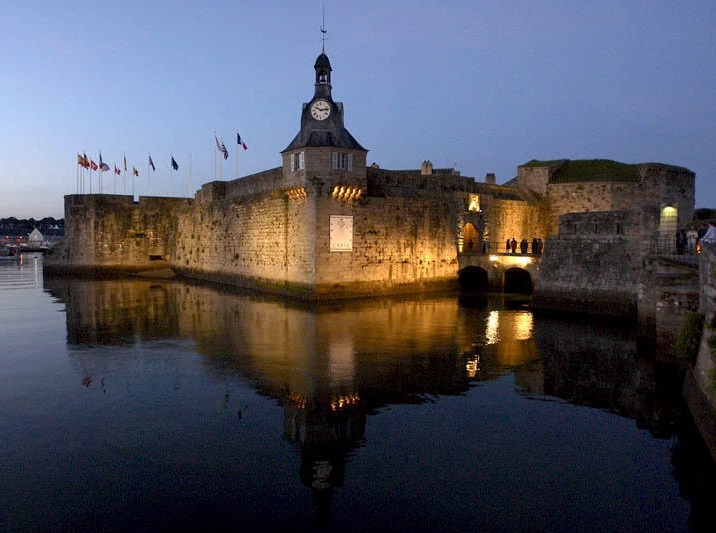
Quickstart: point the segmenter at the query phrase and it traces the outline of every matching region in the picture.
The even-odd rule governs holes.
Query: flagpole
[[[235,157],[235,171],[236,179],[240,178],[239,177],[238,168],[238,159],[239,147],[237,142],[237,147],[235,151],[236,152]],[[237,141],[238,139],[238,132],[237,134]]]
[[[191,197],[192,193],[192,156],[193,155],[189,154],[189,192],[188,196]]]
[[[151,195],[150,194],[150,168],[149,159],[150,155],[148,152],[147,169],[147,184],[148,182],[147,189],[147,196]]]
[[[172,180],[173,168],[173,164],[174,163],[170,162],[170,173],[169,177],[170,187],[170,196],[173,196],[173,185]],[[172,162],[173,160],[173,154],[171,154]]]

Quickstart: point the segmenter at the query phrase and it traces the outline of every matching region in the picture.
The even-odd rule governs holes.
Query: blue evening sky
[[[0,217],[63,217],[63,195],[77,192],[77,152],[122,167],[123,156],[141,172],[134,189],[140,195],[192,195],[202,182],[236,177],[236,131],[240,132],[249,149],[238,154],[238,171],[241,176],[281,165],[280,154],[299,130],[301,106],[313,96],[314,62],[321,49],[320,32],[322,4],[328,31],[325,47],[333,68],[333,99],[344,103],[346,127],[368,151],[368,161],[389,169],[417,168],[428,158],[438,167],[455,167],[464,175],[482,180],[487,172],[496,172],[498,184],[513,178],[518,165],[532,159],[607,158],[629,163],[658,162],[684,166],[696,173],[696,207],[716,207],[716,4],[711,0],[501,0],[389,1],[284,0],[122,1],[28,0],[4,3],[0,17]],[[103,193],[132,193],[131,176],[102,175]],[[217,164],[214,132],[228,145],[229,161]],[[147,155],[151,154],[157,169],[148,176]],[[171,154],[181,166],[170,174]],[[92,182],[93,193],[99,185],[95,172]]]

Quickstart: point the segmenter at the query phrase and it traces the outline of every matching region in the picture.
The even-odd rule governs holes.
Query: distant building
[[[44,242],[44,237],[42,233],[35,227],[29,235],[27,241],[28,246],[32,248],[38,248],[43,246]]]

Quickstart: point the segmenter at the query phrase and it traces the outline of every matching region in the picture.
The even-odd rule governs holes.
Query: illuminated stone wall
[[[220,194],[208,194],[204,197],[212,201],[197,204],[194,209],[187,211],[178,219],[175,244],[172,250],[172,262],[174,269],[185,275],[243,286],[253,286],[282,291],[287,281],[299,286],[312,284],[315,278],[313,222],[315,210],[311,199],[293,200],[281,189],[244,198],[222,199]]]

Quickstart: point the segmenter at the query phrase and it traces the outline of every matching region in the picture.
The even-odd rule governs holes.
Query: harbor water
[[[373,299],[311,306],[260,295],[173,280],[135,278],[103,280],[43,278],[41,255],[25,255],[22,261],[0,262],[0,531],[248,530],[252,531],[694,531],[711,518],[716,494],[716,469],[683,404],[674,370],[656,363],[629,326],[534,316],[523,301],[502,295],[445,295]]]

